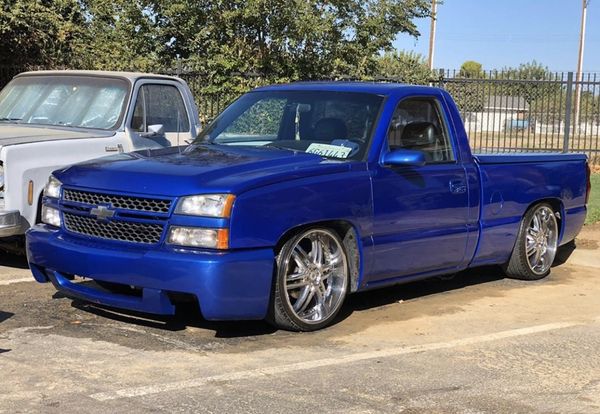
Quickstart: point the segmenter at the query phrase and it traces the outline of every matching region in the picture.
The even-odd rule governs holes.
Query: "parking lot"
[[[433,280],[350,296],[337,325],[318,333],[300,334],[278,331],[261,322],[211,323],[202,320],[193,308],[174,317],[161,319],[93,307],[58,295],[52,286],[33,283],[23,258],[4,256],[0,274],[0,412],[49,412],[80,411],[91,412],[328,412],[361,413],[379,412],[432,413],[524,412],[591,413],[600,411],[600,257],[600,226],[585,228],[568,262],[555,267],[550,277],[537,283],[508,280],[495,268],[483,268],[461,274],[450,280]]]

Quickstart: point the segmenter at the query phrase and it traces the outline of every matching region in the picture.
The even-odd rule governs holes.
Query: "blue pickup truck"
[[[51,282],[65,295],[105,306],[157,314],[173,314],[180,299],[194,299],[207,320],[266,319],[282,329],[310,331],[332,324],[348,294],[459,271],[481,265],[502,265],[508,276],[532,281],[548,275],[558,247],[573,240],[584,224],[589,188],[589,170],[585,155],[564,154],[473,155],[457,108],[450,95],[441,89],[394,84],[331,82],[327,83],[299,83],[259,88],[234,101],[190,146],[122,154],[82,163],[55,172],[45,188],[42,222],[27,232],[27,255],[33,275],[38,282]]]

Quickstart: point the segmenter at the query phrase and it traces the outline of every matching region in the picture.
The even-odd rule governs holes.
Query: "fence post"
[[[439,69],[439,81],[438,79],[439,84],[438,87],[442,89],[444,89],[445,83],[444,84],[445,76],[445,70],[443,69]]]
[[[573,82],[574,76],[573,72],[568,72],[567,84],[566,107],[565,122],[564,131],[563,152],[569,152],[569,143],[571,124],[572,101],[573,87]]]

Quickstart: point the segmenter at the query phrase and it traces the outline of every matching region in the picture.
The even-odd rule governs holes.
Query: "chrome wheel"
[[[552,209],[546,205],[542,205],[536,209],[528,226],[525,241],[525,248],[528,264],[533,273],[540,275],[544,275],[550,268],[556,255],[558,239],[558,226],[556,218]]]
[[[346,294],[348,279],[348,268],[346,255],[339,238],[329,231],[324,229],[314,229],[306,232],[298,237],[282,262],[284,268],[285,281],[284,279],[285,294],[288,304],[295,316],[303,322],[309,324],[317,324],[326,320],[336,313],[340,307]]]

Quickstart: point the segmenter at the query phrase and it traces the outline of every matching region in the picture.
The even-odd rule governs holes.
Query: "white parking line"
[[[28,282],[34,282],[34,280],[32,276],[28,277],[26,277],[8,280],[0,280],[0,286],[10,285],[15,283]]]
[[[136,397],[202,386],[212,382],[247,380],[266,376],[279,375],[296,371],[353,363],[373,359],[391,357],[415,353],[445,349],[482,343],[562,329],[579,325],[578,321],[559,323],[547,324],[489,334],[443,342],[397,348],[391,348],[368,352],[352,354],[334,358],[327,358],[272,367],[253,369],[175,382],[129,388],[93,394],[89,397],[99,401],[116,400],[114,399]]]

